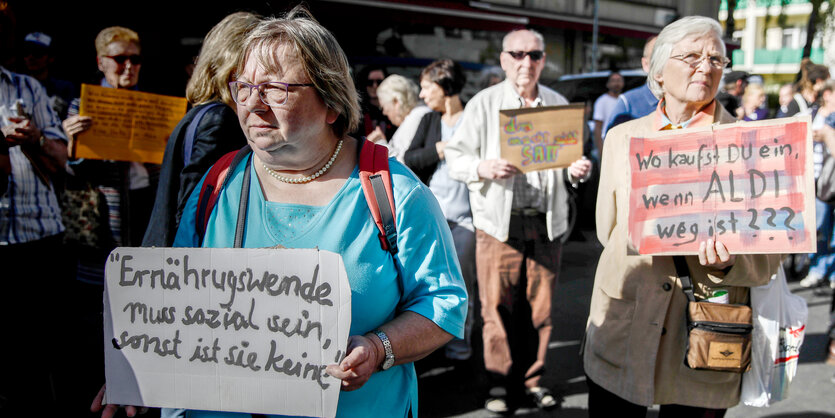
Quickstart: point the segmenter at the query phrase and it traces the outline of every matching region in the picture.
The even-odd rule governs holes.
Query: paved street
[[[539,411],[531,405],[516,412],[515,416],[536,417],[587,417],[587,391],[579,351],[589,307],[593,278],[601,247],[590,233],[584,233],[585,241],[570,240],[564,248],[560,281],[553,300],[557,309],[554,314],[555,327],[548,355],[556,359],[557,367],[547,371],[543,384],[550,387],[563,398],[562,409],[546,412]],[[835,417],[835,382],[831,382],[835,368],[825,364],[827,338],[826,332],[831,294],[828,289],[815,291],[799,288],[796,282],[790,282],[789,287],[807,300],[810,314],[796,378],[791,387],[789,398],[768,408],[738,406],[729,410],[726,417]],[[453,365],[443,358],[442,349],[418,364],[420,400],[419,413],[421,417],[463,417],[472,418],[498,416],[482,409],[489,385],[480,365],[480,354],[464,364]],[[657,416],[657,411],[651,410],[648,416]]]

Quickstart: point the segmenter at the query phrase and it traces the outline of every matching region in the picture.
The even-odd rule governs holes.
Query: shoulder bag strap
[[[690,302],[695,302],[695,298],[694,294],[692,281],[690,277],[690,272],[685,260],[684,256],[673,256],[673,260],[675,265],[677,274],[681,281],[683,291],[687,297]]]

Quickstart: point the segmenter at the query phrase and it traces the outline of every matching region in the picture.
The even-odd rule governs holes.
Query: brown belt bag
[[[745,372],[749,367],[751,356],[752,311],[750,307],[745,305],[704,302],[697,302],[693,293],[693,285],[683,256],[675,256],[674,259],[683,290],[688,299],[686,317],[688,334],[684,362],[686,366],[692,369],[738,372]]]

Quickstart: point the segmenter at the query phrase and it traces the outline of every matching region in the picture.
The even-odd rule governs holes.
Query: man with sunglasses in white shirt
[[[485,368],[496,375],[497,383],[484,407],[493,412],[501,413],[520,407],[526,392],[540,409],[549,409],[558,406],[558,400],[539,383],[546,366],[546,354],[552,328],[551,301],[559,270],[561,250],[560,236],[568,232],[568,184],[575,186],[589,177],[592,163],[585,159],[576,160],[568,169],[555,169],[524,173],[501,157],[499,110],[569,104],[564,97],[537,82],[545,65],[544,37],[536,31],[525,29],[512,31],[504,37],[500,61],[506,80],[478,93],[467,105],[459,128],[445,149],[450,177],[468,184],[474,226],[476,230],[476,260],[483,329]]]

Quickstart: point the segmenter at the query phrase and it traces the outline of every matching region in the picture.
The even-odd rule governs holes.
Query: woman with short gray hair
[[[403,163],[405,152],[410,146],[423,116],[430,112],[429,107],[422,105],[418,105],[418,86],[412,81],[402,76],[394,74],[387,77],[379,86],[377,90],[378,99],[381,105],[383,114],[398,128],[388,142],[390,154]]]
[[[611,411],[618,411],[618,416],[645,417],[648,406],[660,404],[660,416],[720,417],[740,400],[741,373],[689,369],[684,363],[687,335],[685,313],[688,299],[682,289],[672,256],[627,255],[630,229],[628,214],[631,177],[629,159],[630,138],[668,129],[709,126],[715,123],[730,123],[737,120],[714,100],[721,83],[723,68],[728,64],[718,22],[706,17],[686,17],[669,25],[659,34],[652,53],[648,82],[653,93],[661,99],[655,111],[647,116],[618,125],[609,132],[604,144],[596,213],[598,239],[604,246],[596,272],[584,349],[584,367],[589,388],[589,416],[594,417],[610,416]],[[780,255],[731,254],[720,238],[712,237],[701,242],[696,255],[684,256],[698,299],[707,299],[717,287],[726,290],[730,303],[748,303],[749,287],[766,284],[779,265]]]

